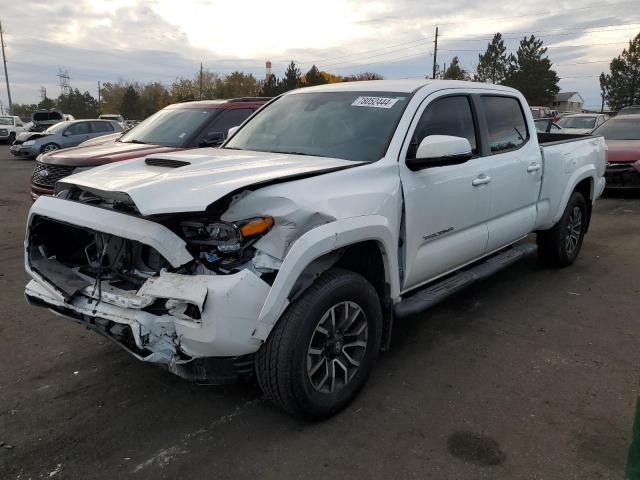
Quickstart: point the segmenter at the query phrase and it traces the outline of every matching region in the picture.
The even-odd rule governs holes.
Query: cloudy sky
[[[281,75],[289,60],[296,60],[305,71],[314,63],[323,70],[338,74],[376,71],[388,78],[419,77],[431,72],[435,24],[440,30],[438,61],[447,63],[457,54],[466,70],[473,71],[480,53],[496,31],[502,32],[509,49],[515,51],[522,35],[532,33],[542,38],[549,48],[548,54],[561,78],[560,87],[566,91],[580,91],[588,106],[599,106],[598,75],[640,30],[640,1],[617,1],[572,0],[551,2],[524,0],[518,2],[454,0],[325,0],[314,2],[287,0],[256,1],[172,0],[25,0],[19,1],[1,0],[0,17],[5,35],[6,50],[13,102],[38,102],[41,86],[45,86],[49,97],[58,96],[59,68],[69,72],[71,86],[97,94],[97,83],[116,80],[159,81],[167,85],[180,76],[193,77],[202,61],[205,67],[221,74],[241,70],[263,78],[265,60],[271,60],[276,74]],[[0,81],[0,102],[7,103],[6,86]]]

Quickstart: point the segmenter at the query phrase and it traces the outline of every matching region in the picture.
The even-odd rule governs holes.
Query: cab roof
[[[449,88],[473,89],[482,88],[494,90],[501,90],[507,92],[514,92],[514,89],[507,87],[485,83],[454,80],[435,80],[424,78],[420,79],[382,80],[359,81],[334,83],[294,90],[287,93],[290,94],[313,92],[350,91],[367,91],[372,92],[379,91],[412,93],[424,87],[431,87],[433,91]]]

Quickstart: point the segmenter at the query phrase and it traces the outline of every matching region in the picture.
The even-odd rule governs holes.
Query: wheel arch
[[[295,242],[285,258],[266,300],[259,317],[259,327],[254,334],[255,339],[265,340],[273,327],[288,305],[311,285],[316,278],[331,267],[338,266],[360,274],[372,283],[383,303],[383,313],[387,304],[390,311],[391,299],[399,295],[397,235],[385,217],[375,215],[343,219],[316,228],[306,233]]]

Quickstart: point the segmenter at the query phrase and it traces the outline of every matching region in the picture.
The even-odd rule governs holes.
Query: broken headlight
[[[219,221],[215,222],[183,221],[180,225],[185,239],[188,243],[202,247],[212,247],[222,254],[236,252],[242,249],[247,240],[265,233],[270,229],[273,224],[273,217],[261,217],[247,220],[241,222],[231,223]]]

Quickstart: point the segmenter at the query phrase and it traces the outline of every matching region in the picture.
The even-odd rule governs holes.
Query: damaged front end
[[[84,191],[81,197],[68,199],[43,197],[34,204],[30,213],[25,248],[25,267],[33,279],[27,286],[25,294],[29,302],[75,320],[111,339],[141,360],[164,365],[178,375],[202,383],[227,383],[252,373],[252,355],[262,342],[254,337],[259,315],[276,272],[264,263],[254,266],[255,242],[273,226],[271,217],[252,218],[239,222],[222,222],[207,214],[174,215],[150,220],[114,208],[116,201],[104,206],[105,199]]]

